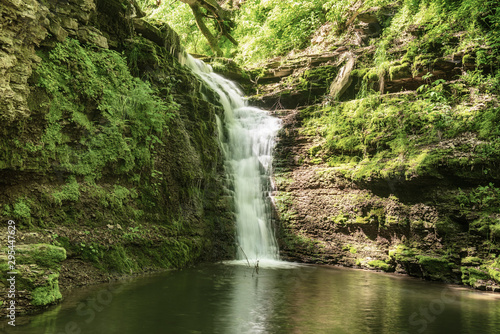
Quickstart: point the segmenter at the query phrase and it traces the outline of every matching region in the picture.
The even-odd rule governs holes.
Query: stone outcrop
[[[346,52],[345,56],[346,60],[346,64],[340,69],[339,73],[336,78],[332,83],[330,87],[330,96],[334,99],[341,97],[342,95],[352,83],[351,73],[354,68],[355,64],[355,59],[352,54]]]
[[[222,110],[210,89],[202,85],[190,70],[181,65],[178,58],[182,51],[178,37],[170,27],[147,22],[134,0],[70,0],[66,1],[0,0],[0,118],[3,125],[0,135],[0,216],[2,221],[15,220],[18,227],[16,238],[19,252],[19,289],[22,289],[17,310],[18,314],[44,308],[58,301],[72,287],[110,280],[127,274],[181,267],[203,260],[212,261],[232,257],[234,250],[234,233],[231,198],[227,189],[222,157],[217,138],[216,117]],[[170,117],[156,121],[166,123],[163,133],[151,129],[154,125],[142,126],[148,121],[146,101],[155,102],[157,107],[169,108]],[[110,101],[128,109],[119,127],[110,127],[114,106],[105,105],[106,94],[116,94]],[[6,301],[6,271],[3,267],[0,277],[1,305]],[[92,167],[78,168],[89,163],[96,151],[107,150]],[[132,96],[123,96],[124,85],[129,92],[142,95],[132,104],[126,104]],[[6,315],[6,308],[0,307],[0,315]],[[121,144],[111,149],[113,142]]]
[[[48,244],[22,244],[15,247],[15,260],[16,264],[15,268],[15,295],[16,309],[18,312],[22,310],[26,312],[34,311],[38,307],[57,302],[62,299],[58,281],[61,268],[61,262],[66,259],[66,251],[64,248],[55,246]],[[0,254],[0,261],[4,264],[8,263],[7,254]],[[11,272],[5,268],[2,267],[2,271]],[[6,240],[2,240],[3,245],[7,244]]]
[[[27,103],[29,91],[27,82],[32,73],[32,67],[39,63],[40,59],[35,53],[35,49],[46,36],[50,25],[47,16],[49,12],[48,8],[41,6],[37,0],[2,0],[0,8],[0,25],[2,33],[0,39],[0,97],[1,95],[0,106],[2,110],[2,121],[7,123],[24,118],[29,117],[30,113]]]
[[[322,54],[301,54],[288,57],[272,59],[258,69],[248,71],[250,81],[254,83],[254,89],[247,89],[251,102],[269,109],[290,109],[313,104],[320,101],[327,95],[332,99],[344,101],[355,98],[365,82],[369,88],[384,94],[398,93],[415,90],[427,82],[422,78],[432,75],[433,80],[442,79],[448,81],[456,80],[462,73],[476,69],[475,58],[463,52],[447,56],[438,56],[422,63],[396,62],[387,69],[378,73],[376,68],[365,68],[363,64],[369,63],[373,59],[376,48],[369,45],[370,40],[380,37],[382,31],[381,20],[393,17],[396,7],[390,6],[382,8],[375,7],[358,13],[356,10],[346,29],[348,37],[330,47],[333,51],[329,51]],[[404,53],[404,44],[394,46],[387,52],[395,58]],[[411,26],[407,34],[419,34],[421,27]],[[314,72],[314,79],[304,76],[305,71]],[[332,66],[332,71],[321,71]],[[329,89],[324,89],[325,82]]]
[[[498,220],[498,214],[476,203],[470,205],[469,200],[478,192],[487,192],[494,209],[498,204],[496,192],[500,176],[497,171],[498,155],[483,156],[478,148],[482,146],[495,147],[494,138],[481,138],[475,130],[460,132],[451,138],[439,138],[432,144],[416,146],[421,161],[406,162],[410,152],[400,152],[390,167],[389,145],[379,143],[370,148],[369,141],[391,135],[383,132],[375,134],[366,122],[374,122],[382,126],[388,120],[381,112],[380,119],[372,118],[369,103],[374,102],[373,113],[379,112],[379,101],[397,101],[388,104],[388,108],[413,110],[417,114],[421,109],[437,111],[444,104],[450,114],[466,110],[482,118],[478,110],[489,114],[498,107],[498,96],[468,94],[476,89],[467,89],[459,76],[476,68],[472,50],[448,55],[432,51],[414,61],[405,58],[407,43],[425,34],[423,27],[409,26],[396,44],[388,47],[387,54],[391,60],[378,67],[374,63],[376,47],[369,40],[382,36],[382,20],[393,16],[397,7],[372,9],[354,14],[341,45],[333,45],[322,61],[320,56],[300,55],[271,61],[252,78],[257,84],[257,90],[251,98],[253,102],[270,109],[283,120],[283,128],[279,133],[274,164],[275,168],[274,216],[282,258],[294,261],[338,265],[402,273],[421,278],[468,285],[480,290],[500,291],[500,264],[491,252],[499,253],[497,242],[486,232],[477,230],[479,216]],[[361,129],[355,136],[330,130],[339,124],[344,123],[346,131]],[[361,169],[382,166],[375,173],[362,175]],[[420,136],[417,130],[401,140],[415,141]],[[405,114],[401,111],[394,116],[402,127]],[[457,102],[443,99],[457,93]],[[333,117],[343,109],[344,118]],[[343,141],[344,148],[339,148],[335,141]],[[426,167],[414,167],[426,160]],[[463,101],[466,94],[471,101]],[[419,105],[424,99],[428,104]],[[317,73],[309,77],[305,73]],[[348,106],[340,110],[336,106]]]
[[[493,278],[498,270],[494,257],[490,256],[482,235],[468,232],[467,227],[478,213],[468,217],[462,216],[456,202],[460,187],[467,189],[482,182],[477,179],[461,179],[445,174],[440,178],[420,177],[410,181],[399,177],[355,181],[345,175],[337,168],[313,159],[321,137],[307,131],[303,123],[306,109],[274,111],[283,121],[283,128],[279,133],[274,165],[275,169],[274,216],[282,259],[308,263],[338,265],[400,273],[431,280],[435,280],[458,284],[467,284],[479,289],[491,291],[500,291],[500,284]],[[471,139],[469,134],[457,139],[456,143]]]

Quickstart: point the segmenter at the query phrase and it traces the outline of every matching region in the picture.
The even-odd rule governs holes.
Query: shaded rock
[[[156,26],[145,20],[141,18],[134,18],[132,21],[135,29],[137,33],[161,46],[165,47],[172,54],[177,54],[181,51],[180,40],[178,36],[175,31],[165,24],[160,26]]]
[[[26,86],[27,80],[31,74],[33,58],[35,54],[34,47],[37,45],[45,38],[47,31],[43,26],[49,11],[35,0],[17,1],[12,1],[0,0],[0,24],[3,28],[1,34],[0,48],[0,119],[8,123],[29,116],[30,112],[27,105],[27,98],[29,91]]]
[[[347,58],[347,62],[341,69],[335,80],[330,87],[330,96],[335,99],[341,97],[342,95],[347,89],[350,85],[352,81],[351,77],[351,73],[354,68],[355,64],[355,59],[351,53],[346,53],[345,57]]]
[[[77,31],[79,26],[78,22],[76,19],[68,17],[64,17],[62,18],[61,19],[61,26],[66,29],[68,30],[72,30]]]
[[[81,27],[78,31],[78,36],[81,41],[86,43],[93,44],[105,49],[109,48],[108,41],[106,37],[104,37],[100,31],[93,27]]]
[[[68,32],[64,29],[61,26],[58,21],[51,21],[49,27],[50,34],[51,32],[59,42],[63,42],[68,36]]]

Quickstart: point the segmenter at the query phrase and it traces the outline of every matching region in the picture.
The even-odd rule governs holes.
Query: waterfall
[[[224,122],[217,118],[220,142],[225,158],[225,164],[233,185],[235,207],[238,250],[237,259],[242,260],[278,260],[278,249],[271,224],[270,207],[268,199],[270,187],[270,174],[272,162],[272,151],[276,134],[280,127],[280,120],[271,116],[266,111],[247,105],[242,93],[235,83],[213,72],[211,66],[187,54],[182,57],[181,62],[186,65],[211,88],[216,92],[224,109]]]

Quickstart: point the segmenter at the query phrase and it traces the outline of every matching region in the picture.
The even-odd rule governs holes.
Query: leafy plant
[[[55,203],[60,206],[64,200],[76,202],[74,201],[79,201],[78,200],[80,196],[79,184],[74,176],[70,176],[69,181],[68,183],[63,186],[61,190],[52,194]]]
[[[460,189],[457,195],[456,200],[462,211],[466,214],[473,212],[477,212],[476,217],[470,224],[470,230],[485,233],[491,240],[499,236],[500,236],[500,188],[495,187],[494,183],[490,183],[484,186],[479,186],[466,192]]]
[[[446,103],[447,100],[444,89],[444,85],[447,81],[443,79],[438,79],[429,84],[424,84],[417,88],[417,92],[421,94],[423,98],[429,99],[431,102],[438,103]],[[432,73],[428,73],[428,74],[423,76],[422,79],[427,80],[432,77]]]
[[[310,42],[310,36],[325,20],[323,8],[324,1],[286,1],[272,0],[263,2],[254,0],[249,0],[240,10],[236,19],[237,25],[235,35],[241,43],[235,60],[254,63],[273,56],[282,55],[289,51],[306,47]]]
[[[141,225],[139,225],[137,226],[128,228],[129,232],[125,232],[123,235],[123,238],[129,241],[133,241],[141,237],[144,233],[144,231]]]
[[[46,117],[47,125],[42,136],[43,145],[38,147],[39,154],[46,160],[55,159],[61,162],[60,167],[66,171],[85,176],[87,180],[100,178],[104,169],[113,168],[115,173],[126,173],[140,166],[151,165],[151,151],[161,142],[160,137],[168,130],[167,123],[178,107],[174,102],[161,100],[148,83],[132,76],[123,57],[115,51],[96,49],[89,46],[83,48],[77,40],[69,39],[59,44],[47,55],[42,55],[44,61],[37,69],[38,83],[51,97],[49,111]],[[56,202],[75,197],[76,191],[69,195],[71,187],[75,188],[75,183],[71,182],[62,192],[55,195]],[[80,138],[77,144],[69,144],[71,137],[76,130]]]

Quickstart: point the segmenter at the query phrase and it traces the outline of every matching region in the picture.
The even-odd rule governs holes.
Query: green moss
[[[316,156],[316,155],[322,148],[322,146],[320,145],[316,145],[312,147],[309,150],[309,155],[312,157]]]
[[[389,256],[395,259],[396,261],[401,262],[406,262],[415,260],[417,254],[414,249],[408,247],[402,244],[400,244],[394,249],[389,252]]]
[[[395,76],[402,74],[405,75],[410,71],[410,64],[407,62],[397,65],[399,64],[396,64],[392,65],[389,69],[389,76],[390,80],[393,80]]]
[[[293,175],[292,173],[282,172],[275,172],[274,179],[275,184],[278,189],[284,189],[288,186],[292,184],[294,181],[292,177]]]
[[[388,272],[394,271],[394,267],[384,261],[378,260],[374,260],[369,262],[368,261],[368,265],[375,268]]]
[[[301,87],[299,84],[299,88],[303,89],[320,88],[324,89],[328,89],[331,83],[335,78],[338,72],[338,66],[333,66],[326,65],[317,67],[307,70],[303,73],[302,77],[305,83]]]
[[[423,255],[417,255],[416,257],[425,277],[435,280],[445,280],[452,274],[452,269],[456,267],[456,265],[452,263],[445,257],[435,257]]]
[[[152,242],[149,235],[151,231],[135,229],[130,229],[123,234],[123,243],[116,244],[111,246],[101,245],[94,243],[81,243],[69,246],[73,251],[84,259],[93,263],[95,266],[108,272],[125,273],[133,273],[141,271],[147,268],[182,268],[189,264],[194,263],[202,254],[203,241],[199,238],[173,237],[158,236],[159,240]]]
[[[352,254],[356,254],[357,252],[357,251],[356,247],[353,246],[349,244],[345,245],[342,248],[343,251],[348,251]]]
[[[29,244],[27,245],[21,245],[16,248],[17,255],[16,259],[19,264],[28,264],[35,263],[41,266],[48,268],[57,268],[61,262],[66,259],[66,251],[64,248],[51,245],[47,244]]]
[[[482,265],[483,260],[477,257],[466,257],[461,260],[461,264],[464,266],[479,266],[481,263]]]
[[[461,278],[463,283],[467,285],[474,286],[478,280],[488,280],[490,276],[486,273],[480,270],[473,268],[465,267],[461,267],[462,276]]]
[[[379,79],[379,75],[377,71],[376,70],[374,71],[369,71],[364,75],[363,80],[369,81],[378,81]]]
[[[78,201],[78,200],[80,196],[80,189],[79,184],[74,176],[71,176],[68,181],[68,183],[63,186],[61,190],[52,194],[55,203],[60,206],[60,204],[61,206],[63,201],[70,201],[74,202]]]
[[[130,273],[135,272],[139,269],[137,263],[134,262],[129,256],[126,249],[121,245],[115,245],[117,246],[112,246],[103,253],[102,259],[100,259],[100,263],[107,268],[108,271],[122,273]]]
[[[280,239],[282,240],[286,249],[293,252],[297,252],[304,251],[308,253],[317,254],[316,244],[319,242],[302,234],[296,234],[291,230],[285,228],[282,232],[283,234]]]
[[[370,222],[370,221],[369,217],[357,216],[355,220],[355,223],[358,224],[364,225],[365,224],[369,224]]]
[[[497,213],[500,209],[500,188],[495,187],[494,183],[490,183],[487,185],[482,185],[469,189],[459,189],[450,200],[458,207],[463,215],[469,215],[473,214],[470,225],[470,230],[482,235],[492,241],[500,235],[500,225],[496,216]]]
[[[351,75],[353,77],[359,78],[363,78],[367,73],[370,69],[366,68],[358,68],[360,69],[356,69],[352,70]]]
[[[451,140],[462,134],[467,136],[475,128],[490,129],[488,133],[494,132],[492,123],[480,119],[496,119],[499,111],[491,105],[488,112],[479,112],[470,106],[462,104],[455,105],[435,101],[430,98],[417,99],[411,96],[395,97],[380,97],[373,95],[365,98],[327,106],[318,106],[302,111],[303,126],[299,133],[308,136],[320,136],[324,142],[319,150],[313,152],[315,161],[326,161],[328,165],[337,169],[346,177],[357,181],[378,178],[386,178],[402,177],[409,179],[421,176],[443,177],[443,169],[460,177],[483,178],[484,167],[477,169],[472,166],[487,164],[491,166],[489,173],[494,173],[493,163],[500,160],[493,149],[485,153],[476,149],[472,150],[469,146],[440,147],[440,143],[447,138]],[[488,136],[489,140],[496,137]]]
[[[11,217],[18,222],[18,227],[31,226],[32,219],[31,214],[32,213],[30,200],[25,197],[20,197],[22,198],[18,198],[12,206],[5,203],[3,213],[6,217]]]
[[[167,125],[177,107],[174,102],[160,99],[149,84],[132,76],[122,55],[113,51],[81,46],[77,40],[69,39],[63,43],[59,43],[49,54],[39,54],[44,59],[40,66],[36,69],[38,84],[50,98],[48,112],[45,117],[46,127],[40,139],[40,145],[33,146],[24,159],[27,165],[44,162],[48,164],[51,159],[56,159],[64,171],[85,176],[89,180],[99,179],[106,168],[113,168],[115,174],[126,173],[140,166],[151,165],[151,155],[153,148],[161,142],[159,138],[168,130]],[[54,199],[57,204],[64,200],[73,200],[78,197],[77,182],[71,178],[68,184],[59,192],[54,193]],[[77,135],[78,141],[71,140]]]
[[[334,221],[337,224],[343,225],[349,223],[350,219],[350,218],[349,214],[341,213],[331,218],[333,222]]]
[[[37,306],[43,306],[51,304],[63,298],[59,290],[59,286],[58,281],[59,274],[52,274],[48,276],[48,277],[43,286],[38,287],[33,290],[31,295],[32,299],[31,304]]]
[[[500,283],[500,259],[496,259],[490,263],[480,267],[486,271],[487,271],[488,275],[498,283]]]
[[[314,165],[318,165],[323,163],[323,162],[322,158],[313,158],[315,159],[311,159],[309,162]]]

